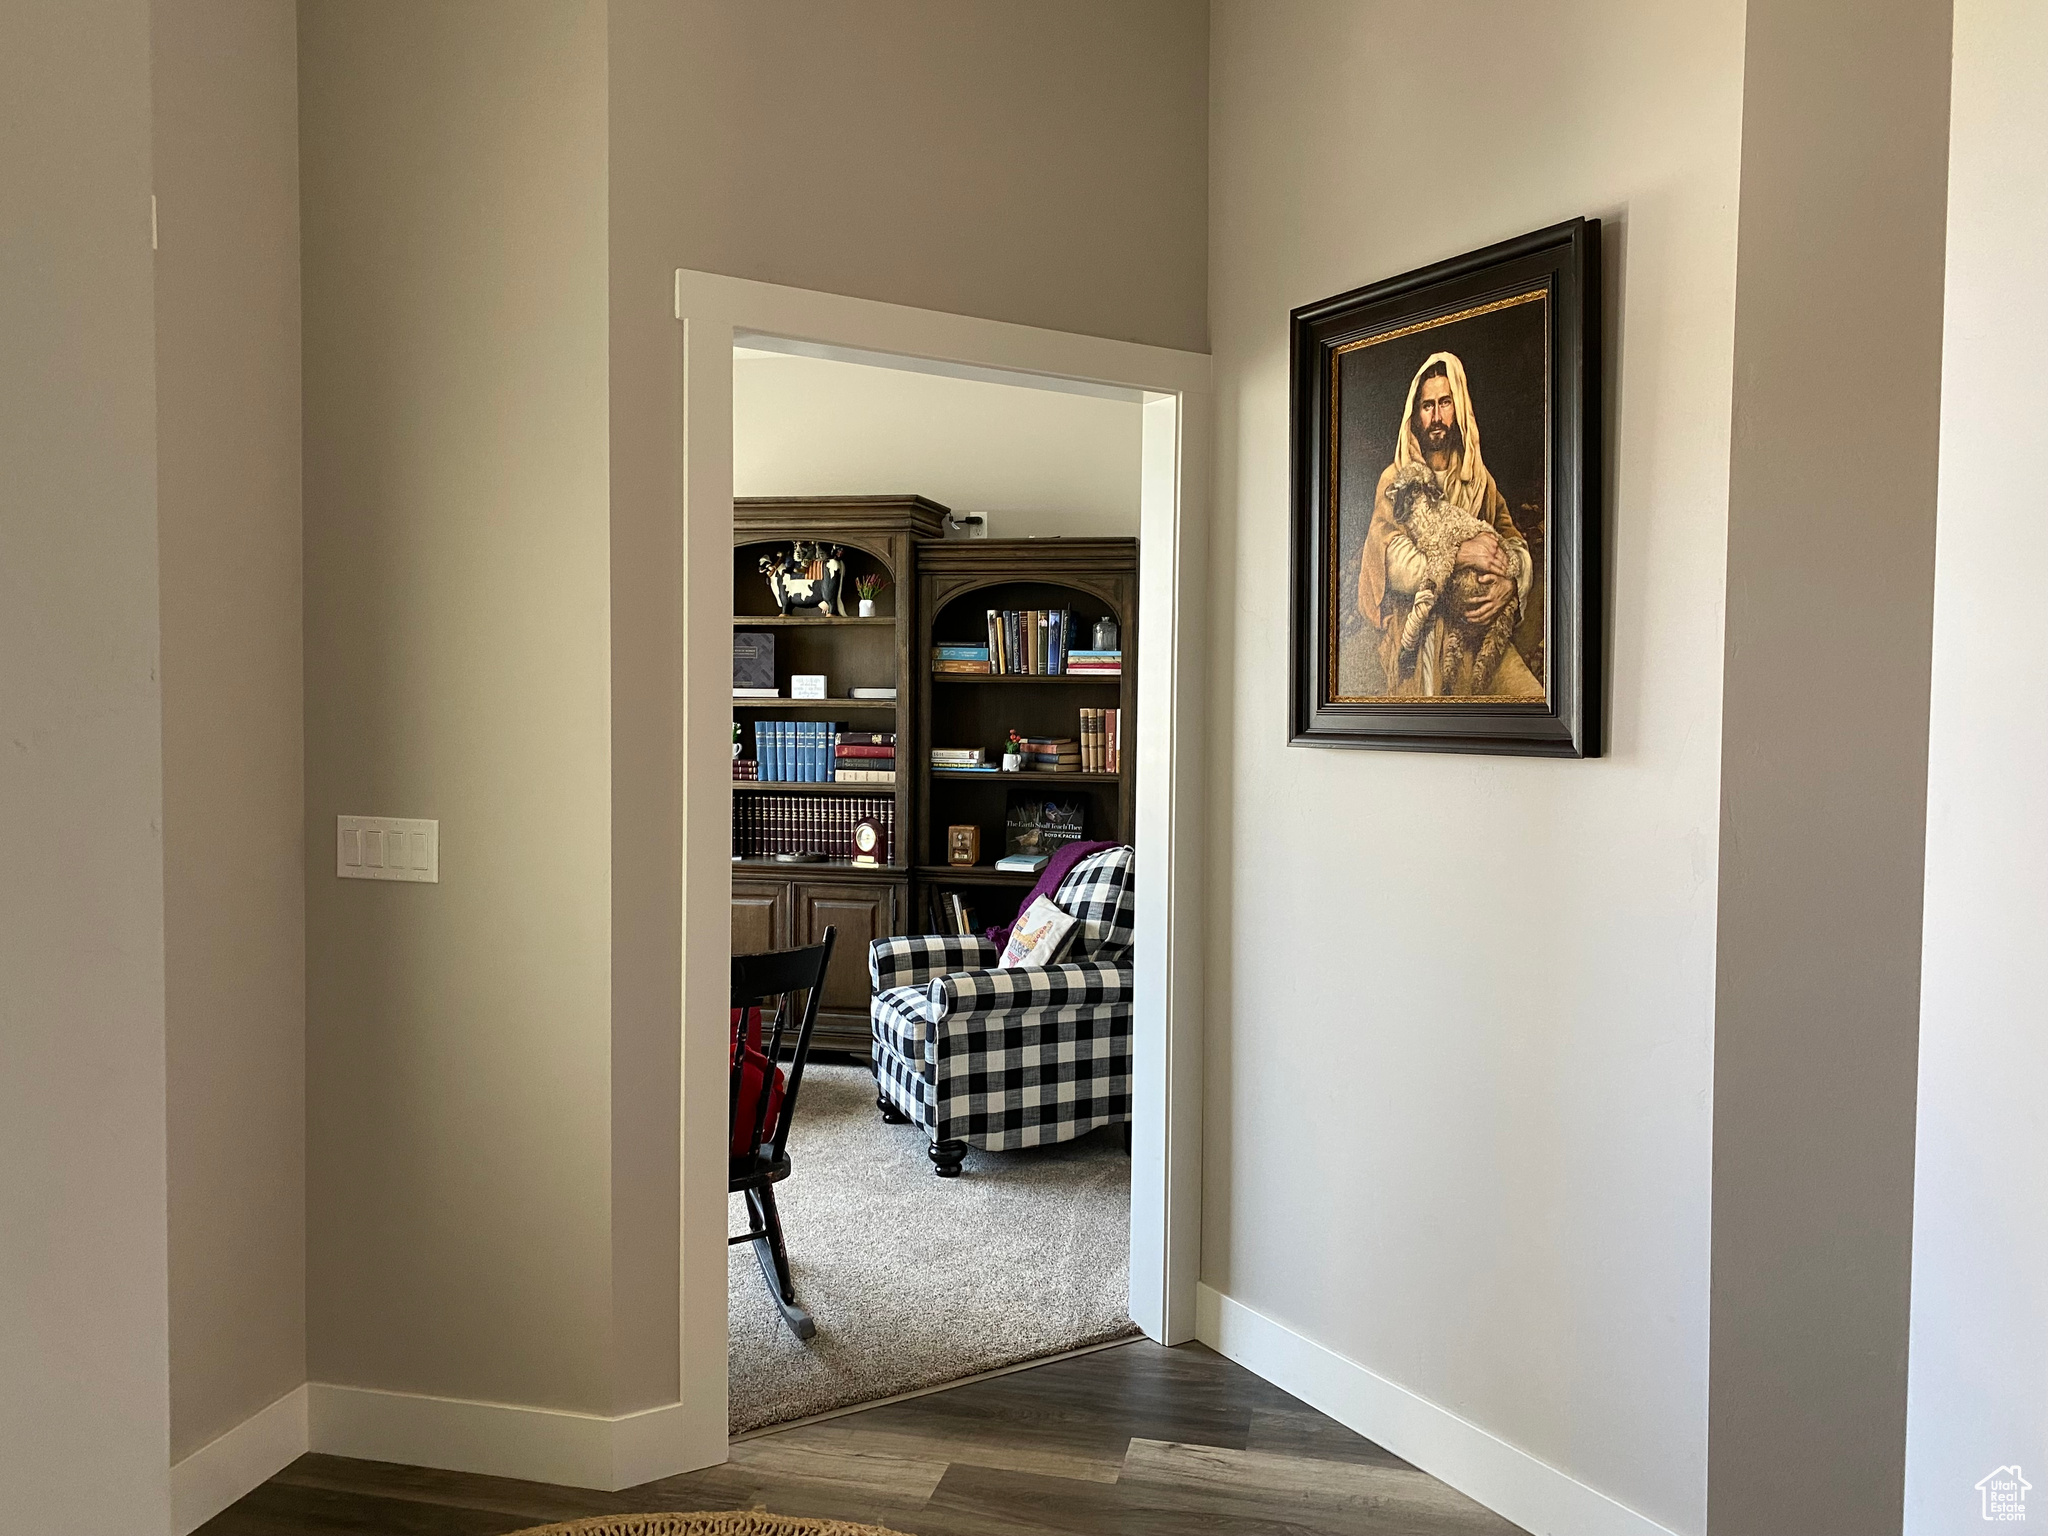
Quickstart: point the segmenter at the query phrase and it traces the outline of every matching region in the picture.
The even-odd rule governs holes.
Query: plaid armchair
[[[1067,961],[1054,966],[993,970],[999,952],[986,939],[963,935],[892,937],[870,946],[871,1018],[879,1106],[887,1120],[916,1123],[930,1139],[930,1157],[940,1177],[958,1177],[966,1149],[1011,1150],[1065,1140],[1132,1118],[1133,849],[1120,846],[1085,857],[1066,877],[1052,899],[1077,922]]]

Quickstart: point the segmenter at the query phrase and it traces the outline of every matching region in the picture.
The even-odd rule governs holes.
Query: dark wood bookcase
[[[916,622],[917,663],[921,674],[913,734],[919,750],[910,764],[914,796],[913,920],[920,930],[944,929],[939,901],[955,891],[983,926],[1008,922],[1037,877],[992,868],[1005,851],[1006,820],[1010,803],[1021,796],[1057,796],[1082,802],[1085,837],[1129,841],[1134,839],[1138,545],[1132,539],[958,540],[926,547],[920,554]],[[932,668],[939,643],[985,644],[988,610],[1066,609],[1074,615],[1073,649],[1085,649],[1094,620],[1108,615],[1118,622],[1123,654],[1121,676],[937,674]],[[1117,773],[949,773],[930,766],[932,747],[982,746],[996,762],[1008,733],[1079,738],[1082,707],[1122,710],[1122,770]],[[947,856],[948,828],[959,823],[980,827],[981,863],[970,867],[951,866]]]
[[[842,861],[791,863],[768,859],[734,859],[732,887],[733,952],[759,952],[816,942],[828,926],[838,930],[818,1019],[814,1048],[867,1054],[869,1043],[867,950],[871,939],[903,932],[910,912],[909,873],[915,815],[910,768],[919,754],[910,724],[918,675],[913,659],[913,613],[919,547],[941,535],[947,508],[915,496],[735,499],[733,630],[760,630],[775,635],[777,685],[785,698],[733,700],[744,756],[756,756],[754,726],[769,720],[833,720],[847,730],[897,732],[897,783],[889,786],[734,782],[734,797],[775,794],[835,801],[849,795],[893,795],[895,832],[892,858],[879,868]],[[849,614],[857,611],[850,578],[879,571],[891,581],[872,618],[824,616],[808,610],[781,617],[758,559],[801,538],[839,545],[846,551]],[[832,697],[821,701],[790,700],[790,678],[797,673],[823,673]],[[846,696],[851,687],[896,687],[895,701],[854,700]]]
[[[867,949],[872,938],[941,929],[936,899],[956,889],[984,926],[1008,921],[1036,877],[996,871],[1010,800],[1019,795],[1055,795],[1083,801],[1085,836],[1130,841],[1134,835],[1136,691],[1137,543],[1129,539],[943,540],[946,508],[919,496],[735,499],[733,628],[775,634],[777,686],[787,695],[793,673],[824,673],[832,697],[822,701],[734,699],[744,755],[755,756],[754,725],[767,720],[826,719],[851,730],[896,731],[895,848],[886,866],[735,858],[732,867],[733,950],[745,954],[812,943],[833,926],[838,937],[818,1017],[815,1049],[867,1055],[869,1044]],[[1116,618],[1124,651],[1121,677],[936,675],[936,643],[985,643],[987,609],[1070,609],[1081,649],[1096,617]],[[929,768],[931,746],[981,746],[997,762],[1007,733],[1078,737],[1081,707],[1123,710],[1123,772],[951,774]],[[892,580],[870,619],[778,614],[758,559],[800,538],[841,545],[851,576],[878,571]],[[734,795],[836,796],[890,792],[872,787],[735,781]],[[946,829],[957,822],[981,828],[982,864],[968,869],[947,864]],[[852,700],[848,688],[896,686],[895,701]]]

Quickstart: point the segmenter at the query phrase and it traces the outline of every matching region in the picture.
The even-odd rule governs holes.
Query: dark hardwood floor
[[[1516,1536],[1520,1529],[1199,1344],[1166,1349],[1142,1341],[736,1443],[729,1464],[612,1494],[309,1454],[200,1529],[200,1536],[498,1536],[524,1527],[603,1513],[760,1507],[781,1513],[876,1523],[915,1536],[1467,1536]]]

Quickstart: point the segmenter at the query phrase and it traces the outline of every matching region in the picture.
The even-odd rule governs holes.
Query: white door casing
[[[921,371],[1132,399],[1143,403],[1140,542],[1137,989],[1130,1274],[1130,1315],[1150,1338],[1174,1344],[1194,1337],[1200,1213],[1202,1056],[1202,638],[1197,621],[1206,581],[1210,360],[1207,356],[680,270],[675,279],[683,391],[682,999],[683,1038],[680,1296],[681,1460],[692,1468],[725,1459],[727,1411],[726,1128],[727,1065],[724,1032],[730,949],[730,602],[733,465],[732,347],[734,343]]]

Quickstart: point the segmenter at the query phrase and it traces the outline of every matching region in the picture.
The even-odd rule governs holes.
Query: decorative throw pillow
[[[1078,919],[1071,952],[1075,959],[1118,965],[1128,964],[1134,945],[1134,851],[1128,846],[1118,846],[1085,856],[1066,876],[1052,896],[1061,909]]]
[[[1009,941],[999,961],[999,968],[1041,967],[1057,964],[1072,935],[1076,920],[1063,911],[1049,897],[1039,896],[1014,925]]]

